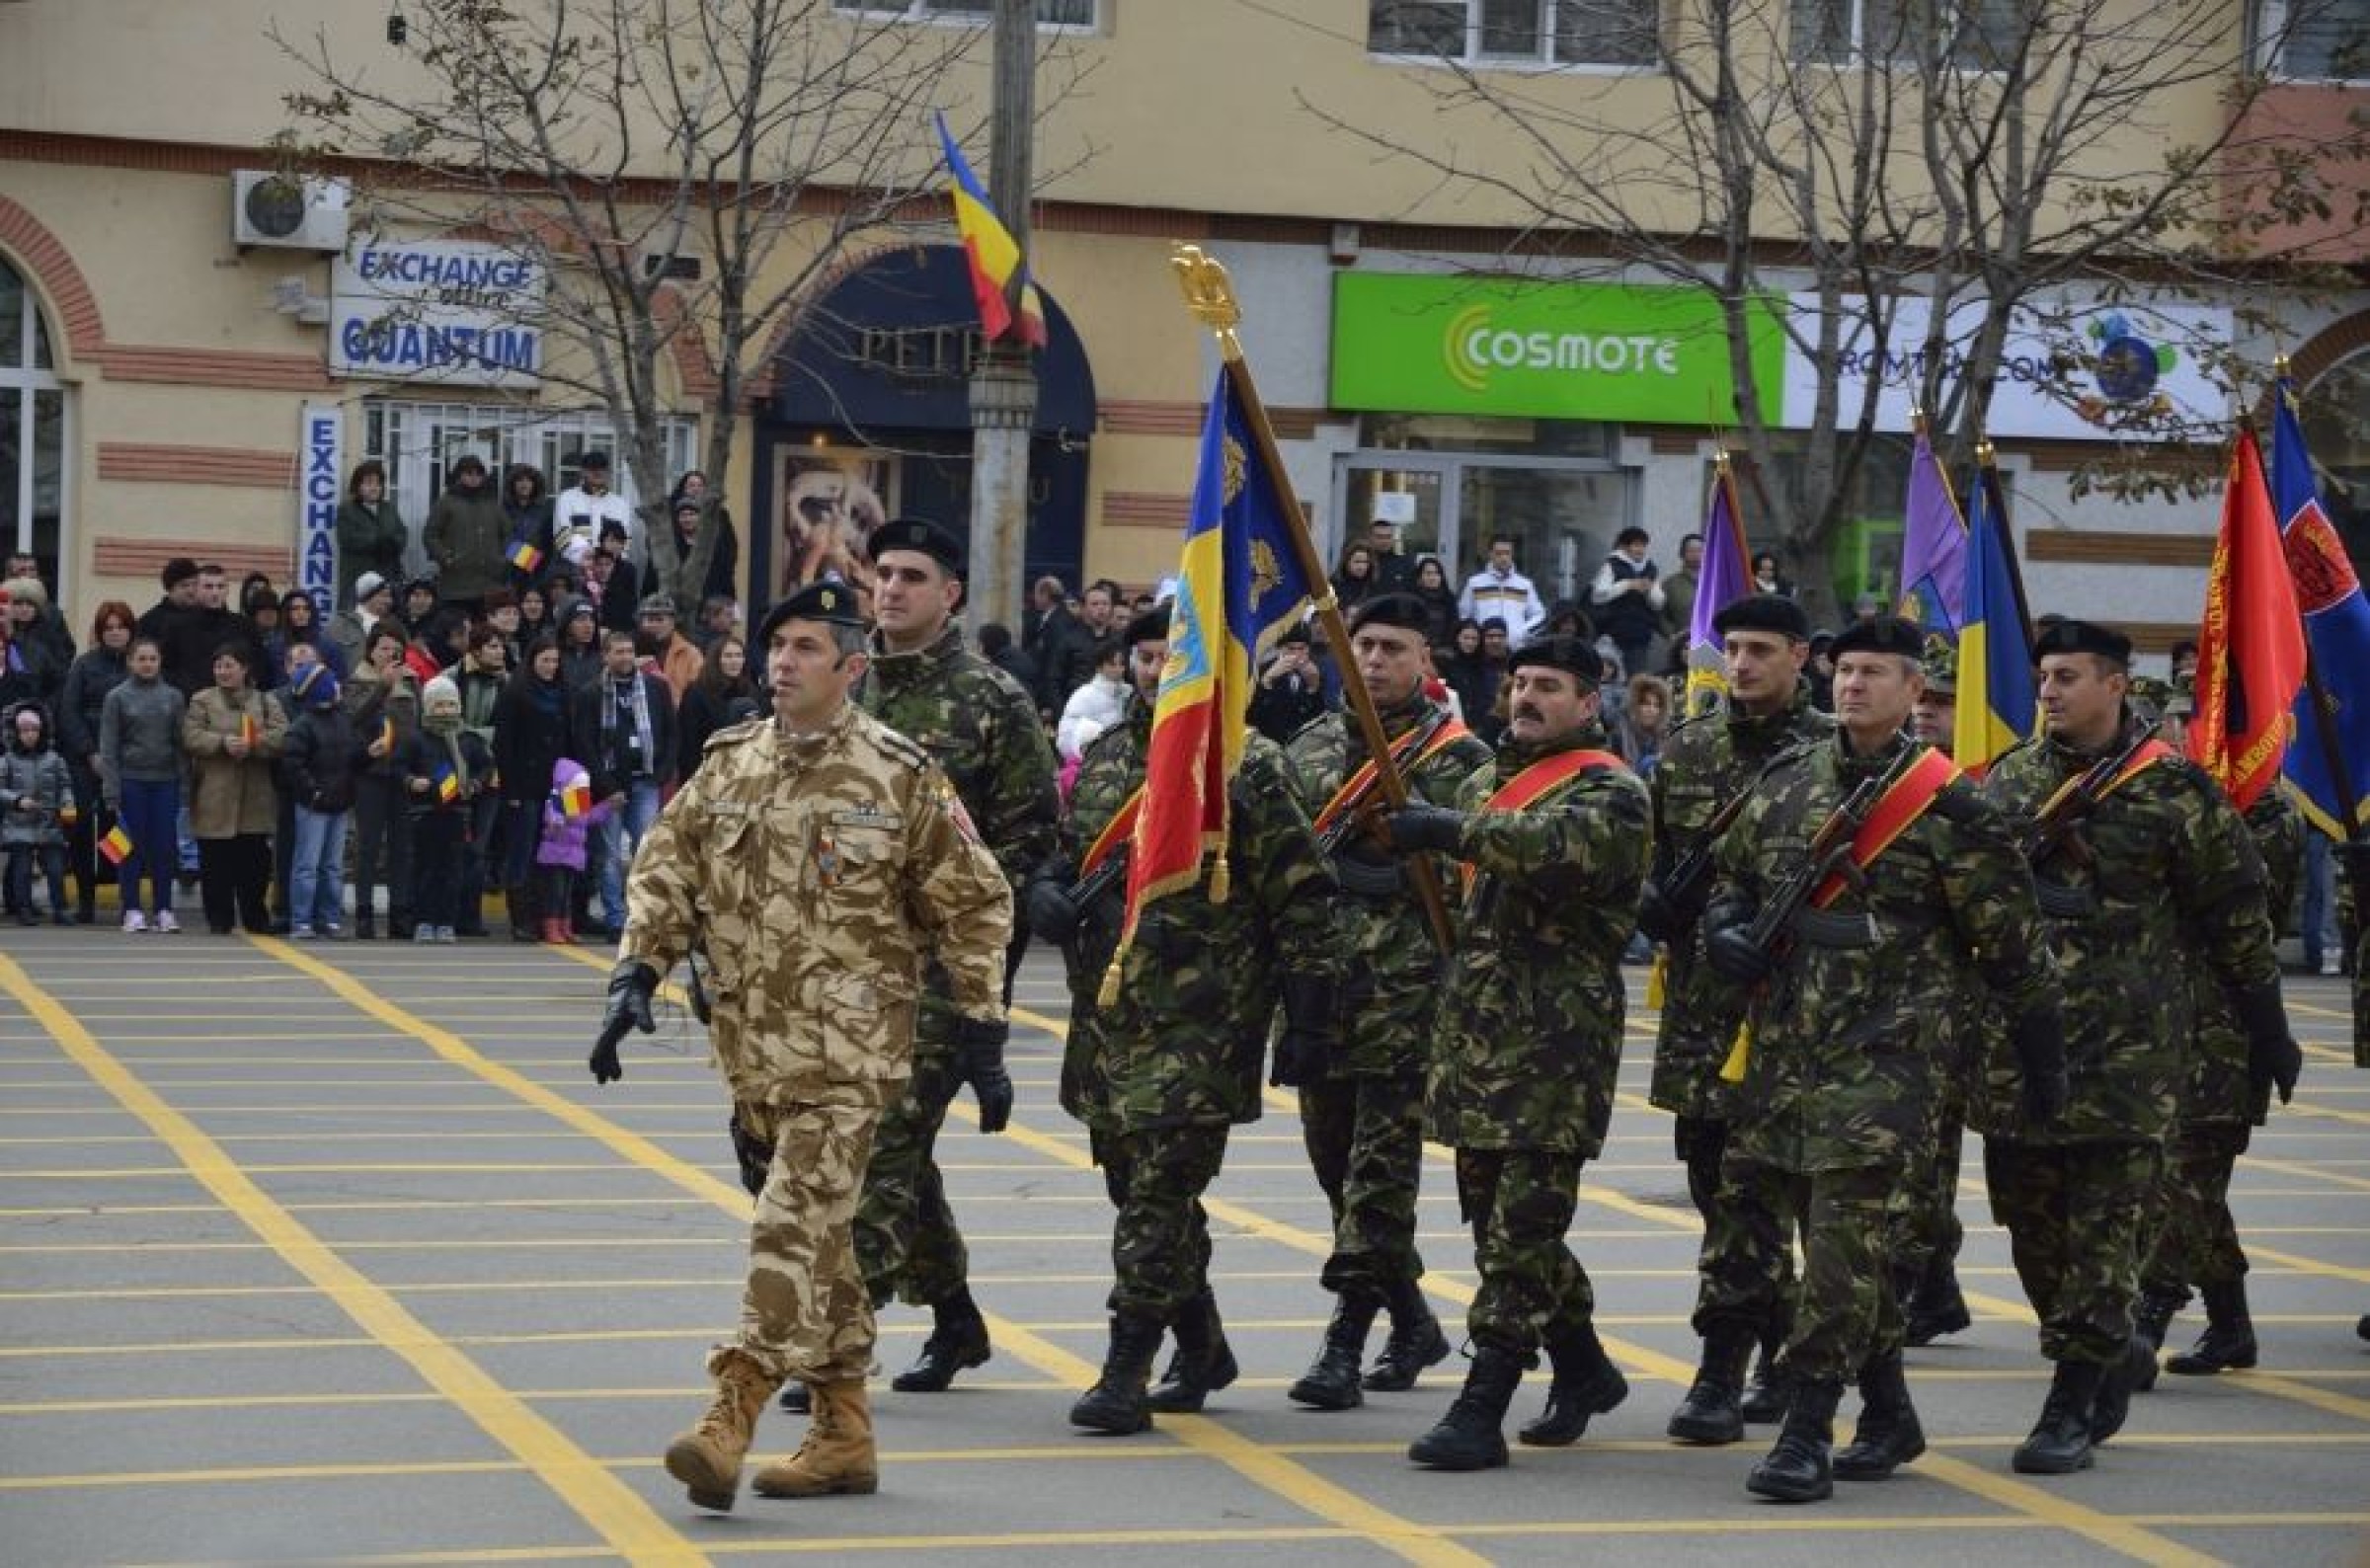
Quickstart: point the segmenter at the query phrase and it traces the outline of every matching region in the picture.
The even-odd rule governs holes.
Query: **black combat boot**
[[[2020,1474],[2066,1474],[2091,1467],[2094,1461],[2089,1421],[2105,1370],[2097,1364],[2059,1362],[2037,1424],[2013,1456],[2012,1467]]]
[[[1324,1410],[1346,1410],[1363,1404],[1359,1364],[1366,1338],[1381,1304],[1374,1296],[1346,1292],[1339,1296],[1315,1362],[1288,1391],[1288,1397],[1298,1403]]]
[[[1722,1323],[1714,1326],[1704,1340],[1701,1361],[1695,1381],[1667,1425],[1667,1435],[1683,1443],[1698,1445],[1726,1445],[1742,1440],[1745,1425],[1739,1402],[1746,1365],[1754,1350],[1754,1332],[1748,1325]]]
[[[1842,1394],[1840,1382],[1800,1380],[1792,1384],[1785,1422],[1774,1450],[1748,1474],[1747,1491],[1777,1501],[1796,1503],[1815,1501],[1833,1496],[1831,1460],[1834,1416]]]
[[[2208,1375],[2234,1369],[2252,1369],[2257,1364],[2258,1349],[2251,1318],[2244,1277],[2203,1287],[2200,1293],[2207,1312],[2208,1326],[2190,1351],[2170,1358],[2164,1370],[2181,1375]]]
[[[1531,1358],[1492,1345],[1476,1346],[1462,1390],[1439,1423],[1410,1446],[1409,1458],[1419,1465],[1442,1470],[1467,1471],[1506,1466],[1509,1456],[1502,1430],[1505,1416]]]
[[[1412,1388],[1423,1371],[1445,1360],[1453,1350],[1416,1280],[1394,1281],[1385,1292],[1392,1328],[1378,1359],[1363,1376],[1363,1387],[1373,1391],[1403,1391]]]
[[[1912,1347],[1925,1347],[1939,1338],[1965,1331],[1971,1326],[1971,1315],[1956,1278],[1954,1260],[1945,1252],[1937,1252],[1903,1303],[1906,1343]]]
[[[1738,1400],[1739,1413],[1746,1424],[1774,1424],[1783,1420],[1790,1398],[1790,1388],[1786,1375],[1778,1366],[1778,1355],[1790,1330],[1790,1323],[1773,1321],[1762,1328],[1751,1374]]]
[[[1852,1443],[1833,1455],[1832,1475],[1845,1480],[1880,1480],[1923,1453],[1926,1448],[1922,1427],[1910,1398],[1901,1352],[1896,1350],[1871,1357],[1861,1368],[1860,1387],[1863,1404]]]
[[[2134,1308],[2134,1330],[2126,1355],[2126,1372],[2133,1392],[2149,1391],[2155,1386],[2159,1372],[2158,1356],[2172,1321],[2185,1302],[2186,1291],[2144,1290]]]
[[[960,1288],[955,1294],[933,1304],[934,1327],[915,1363],[893,1379],[892,1387],[901,1392],[941,1392],[949,1387],[958,1372],[983,1365],[990,1357],[991,1348],[986,1324],[967,1288]]]
[[[1553,1374],[1542,1415],[1519,1429],[1519,1441],[1526,1446],[1564,1447],[1581,1439],[1592,1416],[1612,1411],[1624,1400],[1629,1388],[1620,1370],[1608,1359],[1592,1323],[1584,1321],[1575,1329],[1550,1336],[1546,1347]]]
[[[1068,1420],[1074,1426],[1111,1435],[1131,1435],[1149,1430],[1153,1424],[1146,1386],[1164,1330],[1159,1318],[1123,1313],[1112,1316],[1109,1350],[1097,1382],[1073,1404]]]
[[[1202,1411],[1207,1394],[1229,1386],[1240,1371],[1227,1343],[1213,1292],[1205,1289],[1183,1306],[1173,1326],[1175,1348],[1163,1378],[1147,1397],[1147,1407],[1154,1412],[1189,1413]]]
[[[2136,1339],[2126,1341],[2124,1354],[2103,1367],[2090,1415],[2091,1441],[2094,1447],[2103,1445],[2119,1432],[2127,1420],[2134,1384],[2132,1371],[2133,1352],[2137,1344]]]

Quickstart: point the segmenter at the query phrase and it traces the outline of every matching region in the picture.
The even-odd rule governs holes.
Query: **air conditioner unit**
[[[287,177],[271,171],[238,171],[233,174],[233,239],[240,248],[267,247],[322,252],[343,252],[348,242],[351,188],[344,180]]]

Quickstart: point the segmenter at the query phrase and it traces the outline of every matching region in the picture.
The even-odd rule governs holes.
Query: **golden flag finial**
[[[1195,245],[1179,243],[1172,248],[1171,265],[1178,276],[1188,310],[1215,332],[1227,332],[1240,322],[1240,313],[1225,267]]]
[[[1995,449],[1993,443],[1987,438],[1982,438],[1977,441],[1975,448],[1976,463],[1985,468],[1995,467]]]

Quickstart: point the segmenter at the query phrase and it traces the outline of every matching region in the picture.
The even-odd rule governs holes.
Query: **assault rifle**
[[[1759,774],[1715,813],[1690,849],[1675,862],[1667,876],[1658,882],[1661,906],[1672,926],[1667,932],[1647,932],[1658,939],[1677,943],[1700,917],[1707,900],[1717,842],[1749,804],[1759,780]]]
[[[1925,746],[1906,745],[1884,774],[1863,780],[1818,828],[1800,861],[1774,889],[1738,940],[1758,952],[1766,963],[1775,964],[1791,945],[1790,930],[1795,918],[1832,875],[1849,871],[1856,836],[1892,786],[1924,752]]]
[[[2074,783],[2045,802],[2019,835],[2018,846],[2029,865],[2038,866],[2050,853],[2062,849],[2075,864],[2088,868],[2094,862],[2094,852],[2077,830],[2118,779],[2156,736],[2161,720],[2142,725],[2123,748],[2092,765]]]
[[[1355,796],[1343,801],[1333,821],[1316,834],[1319,848],[1330,853],[1353,831],[1364,827],[1365,805],[1375,794],[1381,779],[1379,767]],[[1452,714],[1444,707],[1436,709],[1424,723],[1413,730],[1398,751],[1406,764],[1411,765],[1432,742],[1453,720]]]

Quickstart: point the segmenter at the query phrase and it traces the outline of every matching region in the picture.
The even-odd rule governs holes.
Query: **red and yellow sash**
[[[1561,788],[1587,773],[1627,768],[1622,759],[1611,752],[1585,748],[1557,753],[1533,763],[1498,788],[1481,807],[1482,812],[1519,812],[1538,804]],[[1462,866],[1464,890],[1469,893],[1477,871],[1469,861]]]
[[[1140,784],[1124,803],[1088,848],[1079,868],[1079,880],[1091,875],[1117,848],[1131,837],[1136,820],[1141,812],[1145,791]]]
[[[2140,747],[2130,762],[2100,789],[2098,798],[2102,800],[2154,764],[2178,755],[2174,748],[2161,740],[2151,740]],[[2090,772],[2087,768],[2068,776],[2034,816],[2045,821]]]
[[[1420,728],[1410,730],[1389,745],[1389,756],[1402,772],[1412,770],[1449,745],[1469,735],[1469,730],[1460,722],[1452,720],[1439,729],[1410,761],[1407,751],[1422,732]],[[1318,815],[1313,825],[1320,835],[1372,789],[1378,770],[1377,759],[1369,758],[1335,793]]]

